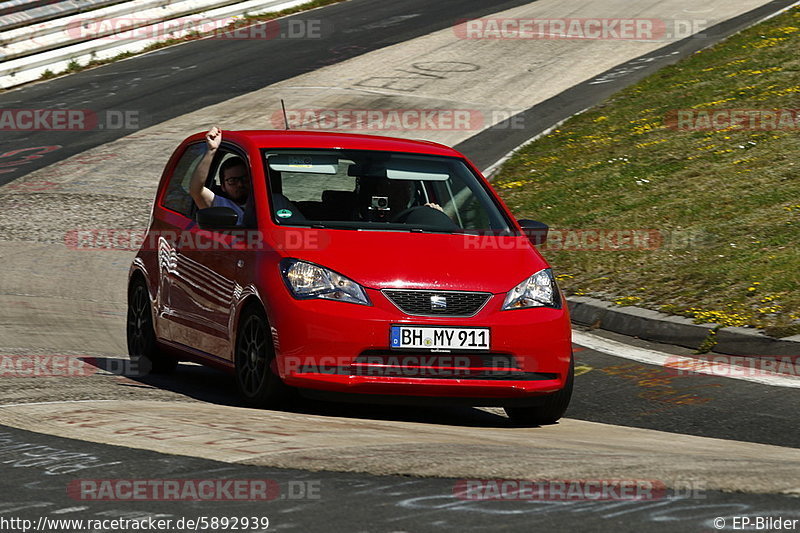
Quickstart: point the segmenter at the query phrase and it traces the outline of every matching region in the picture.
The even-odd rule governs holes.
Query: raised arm
[[[207,151],[193,173],[190,185],[190,194],[199,209],[211,207],[214,199],[214,193],[204,185],[207,177],[215,154],[220,145],[222,138],[222,131],[215,126],[208,131],[206,135],[206,139]]]

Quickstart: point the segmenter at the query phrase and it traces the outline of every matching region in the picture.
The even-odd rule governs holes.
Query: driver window
[[[194,202],[189,193],[190,182],[195,169],[205,153],[205,148],[202,142],[188,146],[178,162],[168,184],[166,192],[162,201],[162,206],[166,208],[186,216],[190,218],[194,206]]]
[[[221,148],[213,163],[207,181],[207,186],[215,195],[214,205],[221,205],[243,211],[240,215],[240,223],[246,227],[255,227],[255,211],[252,193],[252,186],[249,165],[246,159],[236,151]]]

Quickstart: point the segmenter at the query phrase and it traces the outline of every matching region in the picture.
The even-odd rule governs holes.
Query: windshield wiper
[[[455,229],[450,229],[422,228],[412,228],[408,231],[415,233],[437,233],[454,234],[463,235],[467,233],[465,231],[457,228]]]
[[[345,225],[334,225],[319,223],[313,223],[308,227],[316,229],[334,229],[353,230],[357,230],[361,228]]]

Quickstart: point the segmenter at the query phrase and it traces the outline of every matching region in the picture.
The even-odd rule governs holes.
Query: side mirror
[[[197,210],[196,218],[199,227],[204,230],[232,230],[242,227],[237,225],[238,217],[236,211],[229,207],[212,207],[208,208]]]
[[[538,246],[543,244],[546,242],[549,229],[549,226],[541,222],[526,219],[517,220],[520,225],[524,234],[528,237],[532,244]]]

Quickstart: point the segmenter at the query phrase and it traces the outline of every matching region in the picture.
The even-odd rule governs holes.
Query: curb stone
[[[589,326],[646,340],[696,349],[706,340],[710,331],[720,325],[712,323],[696,324],[691,319],[633,306],[623,307],[594,298],[582,296],[572,296],[567,298],[572,322],[584,326]],[[717,330],[717,344],[713,347],[713,352],[730,355],[755,356],[800,356],[800,334],[779,339],[767,336],[758,330],[739,327],[722,327]]]

